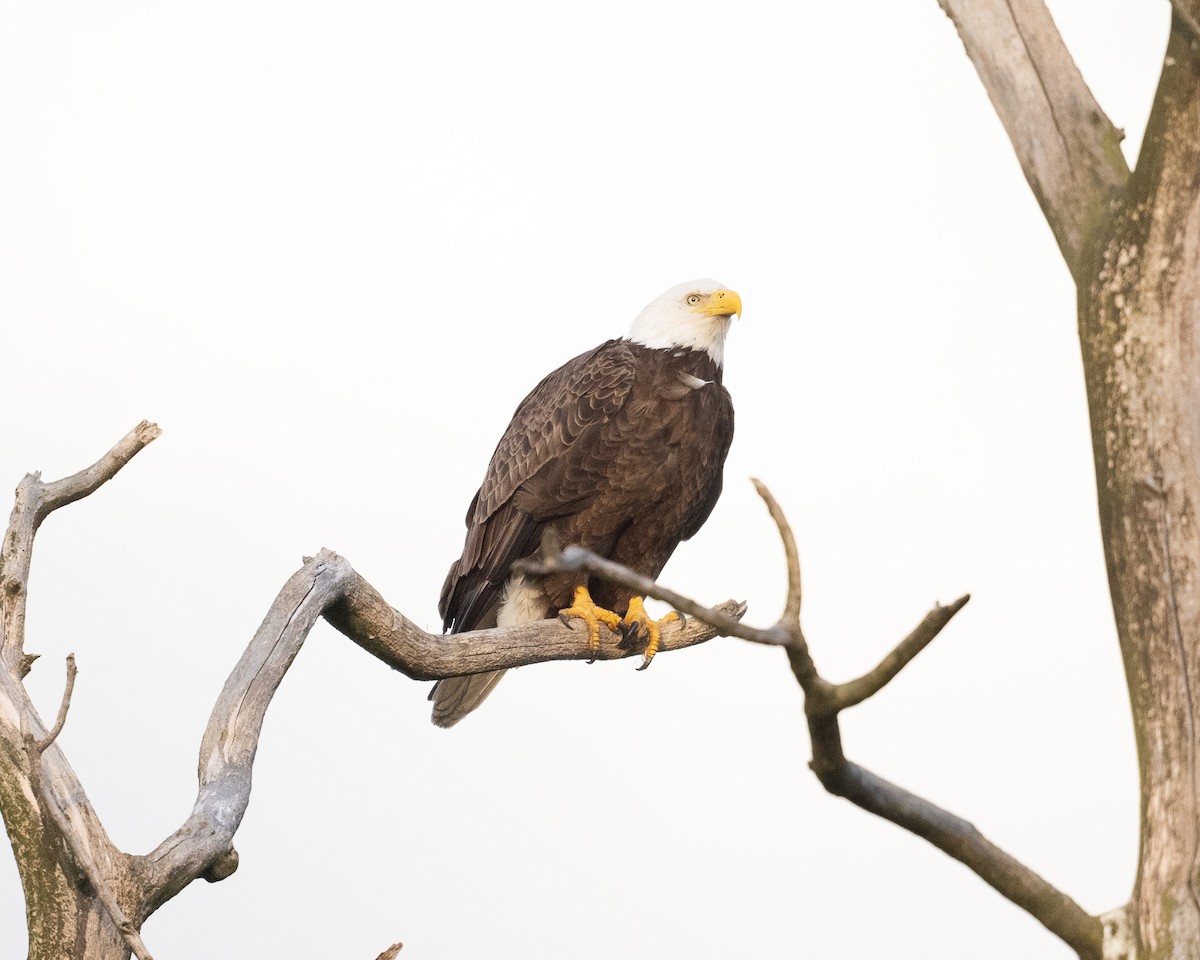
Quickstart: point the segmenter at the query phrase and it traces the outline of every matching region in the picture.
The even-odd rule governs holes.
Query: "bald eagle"
[[[693,536],[709,516],[722,490],[722,470],[733,435],[734,415],[730,396],[722,384],[723,344],[733,316],[742,312],[740,296],[713,280],[701,279],[675,286],[654,300],[636,317],[626,337],[610,340],[572,359],[543,379],[521,402],[493,454],[484,479],[466,514],[467,532],[462,554],[450,567],[439,600],[445,630],[457,632],[536,621],[559,613],[586,621],[592,646],[598,645],[599,623],[646,637],[645,666],[657,648],[660,625],[676,615],[653,621],[629,590],[572,573],[536,577],[511,571],[515,561],[536,556],[548,529],[560,545],[577,544],[654,579],[679,544]],[[431,693],[433,723],[448,728],[481,704],[504,673],[499,671],[439,680]]]

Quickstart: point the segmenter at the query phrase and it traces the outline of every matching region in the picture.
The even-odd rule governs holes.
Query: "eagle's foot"
[[[601,622],[614,632],[620,628],[622,621],[620,616],[614,612],[598,606],[594,602],[585,586],[576,586],[572,606],[559,611],[559,618],[566,624],[572,619],[582,619],[587,626],[589,649],[594,655],[586,662],[591,663],[595,662],[595,654],[599,649],[599,629]]]
[[[674,610],[658,620],[652,619],[645,609],[643,599],[639,597],[635,597],[630,600],[627,613],[622,623],[622,630],[626,637],[632,637],[644,632],[648,638],[644,653],[643,663],[637,668],[639,671],[647,668],[657,652],[660,644],[662,625],[683,620],[682,616]]]

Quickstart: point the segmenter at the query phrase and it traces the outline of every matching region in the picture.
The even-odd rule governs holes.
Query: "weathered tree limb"
[[[803,692],[813,756],[810,766],[826,790],[923,838],[969,868],[993,888],[1041,922],[1087,960],[1101,960],[1103,929],[1100,919],[1087,913],[1077,903],[983,836],[972,824],[846,760],[840,735],[839,713],[877,693],[926,647],[969,600],[966,595],[947,605],[937,605],[871,672],[841,685],[826,681],[817,670],[800,626],[801,574],[794,536],[784,513],[765,485],[756,480],[755,484],[777,526],[784,545],[788,568],[788,592],[783,615],[774,626],[763,629],[739,623],[720,622],[722,634],[785,646],[790,666]],[[587,551],[570,547],[546,563],[552,569],[580,569],[677,606],[696,619],[722,620],[703,606]]]
[[[524,625],[444,635],[425,632],[387,604],[381,595],[336,555],[325,551],[315,560],[335,565],[345,584],[324,613],[327,622],[382,661],[416,680],[429,680],[502,669],[553,660],[609,660],[626,658],[642,652],[617,633],[601,631],[599,650],[592,651],[588,647],[586,626],[576,620],[565,626],[557,618]],[[676,650],[702,643],[721,633],[709,624],[672,624],[664,625],[660,651]],[[727,601],[715,610],[718,618],[736,625],[747,609],[744,603]]]
[[[143,448],[162,433],[156,424],[142,421],[97,462],[72,476],[50,483],[41,482],[40,473],[28,474],[17,487],[14,506],[5,538],[0,550],[0,664],[16,675],[22,668],[24,633],[25,601],[34,537],[42,522],[53,511],[91,494],[110,479]]]
[[[1112,124],[1093,97],[1062,40],[1043,0],[938,0],[953,22],[1014,147],[1023,171],[1054,234],[1071,274],[1079,281],[1087,276],[1086,253],[1093,231],[1102,223],[1109,199],[1129,178],[1129,170],[1118,145],[1124,134]]]
[[[834,753],[834,745],[830,743],[820,751],[834,762],[827,767],[816,757],[817,748],[815,742],[813,768],[826,789],[926,840],[969,868],[1005,897],[1031,915],[1064,941],[1082,958],[1102,960],[1103,929],[1100,919],[1086,913],[1074,900],[1051,885],[1036,873],[988,840],[972,824],[893,784]]]
[[[69,654],[66,659],[67,669],[65,687],[59,711],[54,725],[45,737],[34,744],[36,750],[40,754],[55,741],[63,729],[70,706],[77,673],[76,661],[73,654]]]
[[[855,680],[839,684],[836,689],[836,706],[840,710],[856,705],[874,695],[899,674],[901,670],[935,638],[949,621],[970,599],[969,593],[948,605],[937,605],[929,611],[918,626],[893,649],[875,668]]]
[[[141,861],[147,910],[152,911],[196,878],[220,879],[233,871],[233,838],[249,802],[252,767],[265,710],[315,621],[323,615],[333,626],[382,661],[413,679],[424,680],[509,668],[557,659],[618,659],[641,653],[617,634],[602,630],[600,650],[589,651],[585,627],[552,620],[506,628],[447,635],[426,633],[397,611],[341,557],[324,549],[289,579],[226,683],[203,738],[199,764],[200,788],[195,807],[187,822]],[[718,634],[715,628],[698,621],[664,628],[661,650],[673,650],[700,643]],[[735,618],[744,612],[745,606],[729,602],[722,612]]]
[[[1047,198],[1026,154],[1036,140],[1009,117],[1011,101],[1024,102],[1035,127],[1049,129],[1038,103],[1055,104],[1058,82],[1019,97],[1005,96],[1003,77],[1021,74],[1021,56],[1013,57],[1012,35],[981,23],[985,16],[1012,17],[1033,65],[1048,57],[1063,76],[1065,52],[1039,0],[940,0],[955,22],[1020,156],[1023,167],[1062,246],[1078,288],[1078,325],[1089,405],[1101,529],[1115,621],[1129,689],[1139,763],[1141,812],[1139,859],[1131,904],[1105,916],[1106,955],[1159,960],[1196,954],[1200,938],[1200,628],[1200,493],[1198,304],[1200,294],[1200,0],[1171,0],[1171,27],[1158,86],[1134,173],[1126,176],[1111,143],[1108,121],[1098,121],[1091,139],[1068,135],[1064,143],[1082,143],[1082,160],[1056,165],[1066,190]],[[1067,115],[1069,132],[1086,128],[1091,96],[1068,77],[1076,102],[1066,114],[1050,111],[1057,123]],[[1082,224],[1082,256],[1072,257],[1072,224]],[[995,82],[995,63],[1009,64]],[[1105,150],[1114,157],[1106,170]]]
[[[156,425],[143,421],[92,466],[61,480],[45,484],[38,474],[27,475],[17,487],[13,511],[0,550],[0,810],[17,856],[26,902],[31,960],[64,956],[64,944],[85,938],[90,945],[89,957],[122,957],[130,945],[124,922],[129,912],[128,857],[112,844],[69,764],[39,716],[21,683],[33,659],[23,648],[27,588],[34,538],[41,523],[51,512],[96,491],[160,433]]]
[[[288,580],[226,683],[201,743],[198,799],[187,822],[150,854],[134,857],[119,851],[108,837],[56,741],[67,717],[75,675],[74,659],[69,657],[67,683],[56,723],[48,732],[21,683],[33,658],[24,652],[24,609],[33,542],[39,525],[52,511],[94,492],[160,432],[156,425],[143,422],[90,468],[63,480],[44,484],[36,473],[22,480],[0,554],[0,806],[15,850],[26,898],[32,960],[68,957],[90,960],[123,960],[131,951],[142,960],[151,960],[139,932],[147,916],[197,878],[217,882],[233,873],[239,860],[232,841],[249,801],[252,769],[264,714],[280,682],[314,624],[321,616],[377,658],[414,679],[432,679],[514,667],[554,659],[618,659],[642,652],[619,635],[602,629],[599,651],[589,650],[586,627],[553,620],[502,629],[445,636],[425,632],[395,610],[342,558],[324,549]],[[717,629],[699,621],[665,626],[660,650],[668,651],[693,645],[717,635]],[[716,612],[736,623],[746,606],[730,601]]]

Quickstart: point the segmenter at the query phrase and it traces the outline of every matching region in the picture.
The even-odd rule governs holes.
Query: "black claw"
[[[636,642],[644,639],[647,643],[649,639],[649,631],[645,624],[638,622],[625,623],[623,620],[620,626],[624,640],[631,642]]]
[[[562,613],[560,613],[558,617],[563,624],[569,627],[571,622],[574,618],[572,616]]]
[[[685,628],[688,622],[687,616],[681,612],[677,611],[679,628],[681,629]]]
[[[636,669],[638,672],[643,671],[648,668],[648,667],[652,661],[650,658],[644,658],[642,664],[638,667]]]

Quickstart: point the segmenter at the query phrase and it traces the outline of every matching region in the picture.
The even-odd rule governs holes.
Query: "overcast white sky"
[[[680,548],[663,579],[702,600],[748,599],[752,623],[772,623],[783,599],[782,551],[746,477],[763,477],[792,516],[805,562],[805,626],[821,670],[839,680],[868,668],[937,601],[971,591],[971,605],[891,688],[843,718],[849,756],[961,815],[1095,912],[1127,899],[1136,855],[1136,769],[1125,689],[1106,593],[1070,279],[955,32],[934,1],[806,5],[637,2],[581,7],[550,3],[4,2],[0,41],[0,479],[6,490],[31,468],[56,478],[89,463],[143,417],[166,431],[112,485],[47,521],[35,552],[27,647],[44,655],[28,683],[46,716],[57,708],[65,653],[75,651],[81,672],[62,744],[116,842],[133,853],[151,849],[189,814],[200,735],[225,676],[302,554],[337,549],[409,616],[432,627],[443,573],[461,546],[462,515],[515,403],[551,367],[624,329],[646,301],[682,279],[713,275],[741,293],[746,310],[728,342],[726,379],[739,414],[724,496],[702,534]],[[727,639],[661,658],[644,674],[632,662],[533,666],[508,677],[481,711],[449,732],[430,726],[425,692],[320,624],[268,713],[236,875],[219,885],[193,884],[144,928],[158,960],[219,957],[371,958],[398,939],[407,958],[850,958],[1070,958],[1069,950],[938,850],[825,794],[809,772],[801,699],[781,653]],[[1166,36],[1168,3],[1052,0],[1051,7],[1095,94],[1137,150]],[[21,892],[10,854],[0,851],[0,957],[25,947]]]

